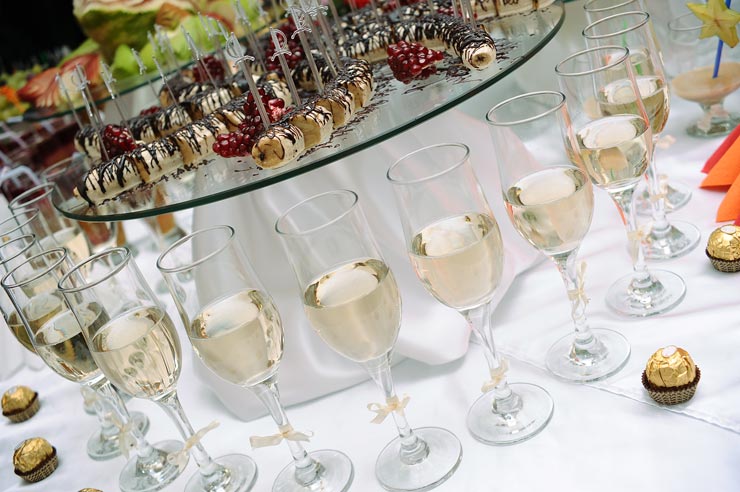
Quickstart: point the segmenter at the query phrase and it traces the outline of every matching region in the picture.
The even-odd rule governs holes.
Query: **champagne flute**
[[[728,112],[723,105],[724,99],[740,88],[740,56],[737,49],[724,50],[717,77],[713,77],[717,45],[716,37],[700,38],[704,23],[691,12],[677,17],[669,21],[668,26],[669,43],[666,52],[666,67],[672,78],[671,86],[674,93],[683,99],[698,103],[704,112],[703,117],[688,127],[686,131],[690,136],[712,138],[727,135],[740,123],[740,114]]]
[[[599,20],[619,13],[637,11],[643,10],[640,0],[588,0],[583,5],[589,24]]]
[[[542,430],[550,420],[553,410],[553,401],[547,391],[536,385],[525,383],[508,384],[506,379],[507,363],[495,350],[491,320],[493,308],[491,303],[503,271],[503,246],[498,226],[469,161],[469,148],[462,143],[432,145],[417,150],[395,161],[386,174],[394,190],[410,260],[422,284],[439,302],[460,312],[481,340],[491,377],[482,387],[483,394],[470,408],[467,418],[468,429],[476,439],[487,444],[510,444],[528,439]]]
[[[57,248],[31,256],[7,273],[2,280],[2,286],[10,299],[37,353],[54,372],[71,381],[88,386],[103,397],[96,410],[100,419],[115,418],[121,428],[118,441],[120,452],[127,452],[132,443],[135,448],[135,456],[128,460],[119,476],[119,486],[123,492],[139,492],[160,490],[177,478],[184,468],[184,464],[170,464],[167,459],[168,455],[182,448],[182,443],[175,441],[164,441],[153,446],[149,445],[129,415],[120,397],[109,381],[101,372],[82,334],[82,327],[98,327],[107,321],[107,316],[100,304],[89,302],[78,305],[78,313],[73,314],[57,288],[57,282],[72,269],[67,249]],[[108,438],[100,443],[101,448],[95,451],[101,459],[110,449],[110,443]]]
[[[443,482],[456,471],[462,456],[461,444],[455,435],[443,428],[429,427],[411,429],[404,412],[409,397],[399,399],[395,391],[390,368],[391,354],[399,332],[401,319],[401,301],[397,285],[373,238],[355,193],[348,190],[338,190],[316,195],[293,206],[280,216],[275,226],[300,285],[306,316],[317,333],[330,347],[341,355],[364,366],[384,395],[385,404],[371,404],[367,407],[378,414],[372,422],[380,424],[389,414],[393,416],[399,435],[384,448],[377,459],[375,469],[377,479],[384,488],[394,491],[427,490]]]
[[[44,183],[30,189],[13,199],[8,205],[12,213],[25,209],[36,209],[40,212],[39,219],[43,229],[33,231],[43,250],[58,246],[69,249],[74,264],[90,256],[90,246],[87,239],[78,224],[61,215],[54,207],[51,197],[56,185],[49,183]]]
[[[83,155],[78,154],[60,161],[46,168],[40,173],[40,177],[43,182],[55,185],[56,195],[63,203],[75,198],[74,191],[78,183],[83,182],[86,174],[90,168],[90,160]],[[91,251],[95,253],[116,245],[117,241],[118,223],[114,222],[97,222],[75,221],[84,232],[90,243]]]
[[[565,96],[558,92],[543,91],[515,96],[496,105],[487,114],[486,118],[490,126],[506,210],[514,226],[521,236],[555,263],[561,275],[571,303],[571,315],[575,329],[575,336],[567,335],[558,340],[549,350],[546,357],[547,368],[555,375],[568,380],[583,382],[601,379],[618,372],[629,360],[630,346],[626,339],[617,332],[601,328],[591,329],[586,318],[587,298],[584,287],[584,266],[577,265],[577,254],[582,240],[588,231],[593,213],[593,189],[581,163],[571,165],[563,149],[560,128],[567,116]]]
[[[693,224],[680,221],[668,221],[666,214],[666,199],[669,193],[663,189],[655,158],[656,145],[667,122],[670,105],[668,87],[660,52],[648,12],[628,12],[606,17],[584,28],[583,34],[588,46],[621,45],[630,49],[630,59],[641,98],[650,122],[652,133],[652,146],[647,173],[649,193],[652,206],[652,222],[649,231],[644,239],[644,252],[647,260],[667,260],[685,255],[698,245],[701,233]],[[601,113],[606,116],[635,111],[628,108],[634,101],[632,91],[623,89],[627,80],[614,80],[604,87],[603,98],[598,101]]]
[[[250,389],[264,404],[280,430],[275,439],[253,438],[253,447],[263,441],[267,445],[276,445],[285,440],[294,459],[278,476],[273,486],[274,491],[311,491],[338,492],[348,490],[353,478],[353,467],[349,458],[337,450],[323,450],[307,453],[300,441],[309,437],[293,430],[280,402],[277,381],[278,370],[283,353],[284,336],[280,316],[272,300],[264,289],[235,237],[234,229],[228,226],[217,226],[197,231],[177,241],[158,258],[157,265],[165,280],[175,302],[195,352],[212,371],[229,382]],[[195,295],[187,295],[183,278],[195,278],[200,288]]]
[[[585,50],[571,55],[556,66],[559,85],[566,97],[568,117],[563,123],[562,129],[567,150],[576,163],[581,161],[593,184],[609,193],[618,208],[627,228],[629,249],[633,265],[633,273],[617,280],[609,289],[606,299],[607,305],[617,313],[630,316],[649,316],[668,311],[680,303],[686,292],[685,284],[679,276],[671,272],[660,270],[649,271],[645,262],[642,238],[645,232],[637,227],[633,203],[634,190],[647,169],[652,151],[652,137],[650,124],[634,73],[628,48],[617,46],[605,46]],[[620,83],[620,93],[631,93],[631,104],[623,105],[620,114],[604,115],[599,109],[601,103],[606,100],[606,92],[616,80]]]
[[[154,401],[171,417],[186,442],[184,450],[170,456],[169,461],[183,464],[190,452],[198,465],[198,472],[189,481],[184,490],[188,492],[245,492],[251,489],[256,479],[256,465],[249,457],[237,454],[226,455],[213,461],[199,441],[215,424],[206,427],[195,433],[180,403],[176,388],[181,369],[181,347],[175,326],[159,300],[144,279],[128,248],[112,248],[92,256],[77,265],[60,279],[59,288],[78,319],[84,319],[87,305],[96,304],[106,316],[105,323],[89,324],[83,323],[83,334],[89,345],[93,357],[104,374],[122,391],[134,397]]]
[[[40,219],[40,212],[36,209],[24,209],[15,212],[9,217],[0,222],[0,244],[15,238],[26,235],[36,233],[36,229],[40,229],[42,233],[45,233],[42,222]]]

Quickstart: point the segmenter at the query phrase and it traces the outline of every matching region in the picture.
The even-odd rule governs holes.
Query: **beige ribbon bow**
[[[567,291],[568,298],[572,302],[579,301],[586,305],[589,303],[590,299],[585,292],[585,274],[587,266],[586,262],[582,260],[577,269],[576,287]],[[572,310],[574,313],[577,307],[574,303]]]
[[[106,414],[106,418],[110,420],[113,425],[118,428],[119,431],[117,436],[118,438],[119,448],[124,457],[128,460],[131,450],[136,446],[136,442],[132,435],[132,431],[134,423],[132,419],[129,419],[125,424],[121,422],[120,417],[111,412]]]
[[[491,378],[482,385],[481,390],[484,394],[492,390],[502,382],[505,378],[506,373],[509,367],[508,361],[504,358],[500,358],[498,367],[490,371]]]
[[[642,242],[646,239],[650,232],[649,226],[644,225],[639,227],[633,231],[628,232],[629,250],[630,256],[634,264],[638,258],[639,248]]]
[[[660,200],[666,199],[668,195],[668,176],[664,174],[660,174],[658,177],[659,192],[654,194],[649,195],[652,202],[656,202]]]
[[[167,457],[168,462],[179,467],[184,467],[187,463],[190,449],[199,444],[199,443],[206,434],[220,425],[219,421],[214,421],[209,424],[198,431],[185,441],[183,448],[176,452],[170,453]]]
[[[404,417],[404,410],[411,398],[406,394],[401,400],[396,395],[386,400],[386,406],[378,403],[371,403],[367,405],[368,410],[377,414],[370,422],[376,424],[382,423],[388,415],[395,412]]]
[[[283,440],[294,441],[301,441],[308,442],[313,435],[313,432],[304,433],[295,431],[291,425],[287,424],[279,427],[279,433],[268,436],[250,436],[250,444],[252,448],[258,448],[279,445]]]

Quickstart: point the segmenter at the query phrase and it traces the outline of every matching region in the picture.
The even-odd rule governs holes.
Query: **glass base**
[[[699,128],[699,122],[700,120],[688,127],[686,131],[690,136],[702,138],[711,138],[728,135],[740,122],[740,115],[736,113],[731,113],[728,118],[713,118],[708,129]]]
[[[295,464],[291,463],[280,472],[273,485],[272,492],[310,492],[314,491],[329,492],[343,492],[349,490],[354,477],[353,465],[350,459],[343,453],[333,450],[321,450],[312,452],[308,455],[320,464],[319,479],[309,485],[304,486],[297,482],[295,476]]]
[[[428,445],[428,452],[426,456],[422,461],[412,464],[407,464],[402,461],[400,456],[401,440],[397,438],[390,442],[380,453],[375,466],[376,476],[382,487],[391,491],[422,491],[431,489],[442,483],[450,477],[458,467],[462,456],[462,447],[460,442],[454,434],[445,429],[434,427],[425,427],[412,430],[416,435]]]
[[[665,202],[665,210],[666,214],[674,212],[684,206],[690,201],[692,194],[691,189],[682,183],[678,182],[670,182],[667,187]],[[634,206],[637,214],[643,216],[651,216],[653,212],[649,192],[646,186],[640,192],[635,194],[635,202]]]
[[[677,306],[684,298],[686,291],[686,287],[681,277],[671,272],[659,270],[651,270],[651,282],[646,286],[633,286],[633,273],[619,279],[609,288],[606,298],[607,305],[615,312],[626,316],[643,317],[664,313]]]
[[[156,450],[161,452],[161,458],[152,464],[148,465],[140,461],[139,457],[135,455],[127,462],[119,476],[119,486],[122,492],[149,492],[163,489],[179,477],[187,465],[187,461],[181,468],[166,461],[168,454],[180,451],[183,447],[182,441],[168,440],[151,445]]]
[[[631,350],[629,343],[626,338],[616,331],[598,328],[600,329],[591,329],[595,342],[584,348],[575,348],[574,343],[574,335],[570,334],[561,338],[554,343],[549,350],[546,357],[546,364],[549,371],[559,378],[570,381],[581,382],[595,381],[613,375],[625,366],[629,358]]]
[[[687,222],[679,221],[670,222],[670,226],[667,232],[657,235],[652,231],[647,236],[644,242],[644,253],[646,259],[659,261],[677,258],[685,255],[694,249],[699,243],[701,236],[700,232],[697,227]]]
[[[87,440],[87,453],[90,458],[97,461],[103,461],[111,459],[121,455],[121,451],[119,447],[119,440],[117,435],[106,439],[103,435],[100,428]],[[131,412],[130,417],[135,423],[137,427],[142,434],[146,434],[149,429],[149,420],[147,416],[140,412]]]
[[[546,390],[536,385],[527,383],[513,383],[508,386],[521,400],[520,410],[515,413],[501,414],[493,412],[493,405],[495,400],[494,391],[490,391],[479,397],[468,412],[467,421],[468,428],[474,438],[486,444],[495,445],[507,445],[523,441],[536,435],[545,427],[552,417],[554,405],[551,397]]]
[[[230,477],[228,483],[220,487],[213,488],[213,492],[246,492],[251,490],[257,478],[257,467],[254,461],[249,457],[245,455],[235,454],[231,454],[217,458],[214,461],[228,470]],[[202,482],[200,473],[196,472],[190,479],[185,487],[184,492],[211,492],[211,490],[205,488]]]

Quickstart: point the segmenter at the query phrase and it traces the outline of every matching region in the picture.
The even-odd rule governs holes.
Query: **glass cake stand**
[[[199,206],[256,190],[318,168],[380,143],[440,114],[491,86],[531,58],[553,38],[564,21],[563,1],[559,0],[547,7],[533,12],[488,20],[483,22],[496,43],[497,61],[483,71],[467,71],[455,57],[447,57],[438,67],[438,73],[425,80],[405,85],[393,78],[386,64],[375,64],[376,91],[369,106],[362,109],[347,126],[335,131],[330,141],[312,149],[297,160],[277,169],[259,169],[251,158],[232,158],[210,157],[193,170],[133,189],[106,203],[93,207],[67,189],[61,189],[54,199],[55,206],[68,218],[85,221],[116,221],[147,217]]]

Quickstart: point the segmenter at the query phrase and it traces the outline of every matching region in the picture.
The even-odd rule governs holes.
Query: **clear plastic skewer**
[[[336,6],[333,1],[328,1],[329,7],[334,21],[335,27],[342,41],[345,42],[347,41],[347,37],[346,32],[339,16]],[[327,34],[325,31],[325,37]]]
[[[235,34],[232,32],[227,41],[225,52],[231,62],[237,67],[241,69],[246,80],[258,111],[262,120],[264,129],[269,128],[271,122],[265,107],[249,66],[249,61],[254,61],[254,57],[245,54],[244,50]]]
[[[291,36],[292,39],[297,35],[299,39],[317,87],[320,94],[324,94],[324,86],[321,74],[317,67],[311,51],[311,47],[306,37],[306,32],[312,32],[306,21],[306,17],[311,18],[299,8],[289,4],[287,11],[293,20],[295,27],[295,31]],[[330,63],[327,57],[327,63]]]
[[[301,106],[301,100],[291,74],[289,67],[285,58],[285,55],[291,53],[288,47],[287,39],[282,31],[270,27],[270,35],[275,49],[274,54],[270,57],[273,62],[277,57],[280,64],[286,81],[296,106]]]
[[[113,75],[109,67],[105,62],[101,61],[100,64],[100,73],[107,90],[114,105],[119,115],[121,125],[126,129],[128,133],[132,135],[131,131],[128,124],[126,116],[121,107],[118,100],[119,96],[115,84],[116,80]]]
[[[377,24],[381,26],[382,22],[380,16],[378,12],[377,5],[375,0],[370,0],[370,4],[373,15]]]
[[[251,25],[251,23],[240,1],[241,0],[234,0],[233,4],[236,20],[241,23],[245,31],[250,50],[261,66],[263,72],[266,72],[266,65],[264,55],[257,38]],[[223,29],[220,23],[219,28]],[[228,39],[228,35],[224,37]]]
[[[179,101],[175,93],[170,85],[168,80],[156,56],[153,56],[152,59],[165,87],[170,94],[172,100],[176,106],[179,106]]]
[[[160,51],[167,61],[168,66],[170,70],[176,70],[180,67],[175,52],[168,35],[162,27],[156,24],[155,25],[155,31],[156,43],[152,46],[158,46]]]
[[[436,11],[434,4],[434,0],[427,0],[427,5],[430,12],[430,14],[434,14]],[[453,6],[453,12],[454,10],[454,4]]]
[[[314,39],[324,57],[325,58],[334,77],[337,77],[337,67],[341,66],[341,62],[327,21],[325,17],[327,8],[320,4],[318,0],[299,0],[302,10],[309,15],[311,19],[318,19],[318,23],[322,30],[324,35],[324,43],[318,33],[315,33]],[[329,57],[329,54],[332,56],[334,61]],[[329,52],[327,54],[327,47]]]
[[[101,153],[105,161],[109,161],[109,156],[104,144],[103,125],[102,118],[96,106],[94,105],[92,96],[89,89],[89,82],[86,77],[85,73],[80,64],[76,64],[71,75],[72,79],[72,83],[76,86],[82,98],[90,121],[99,137],[99,141]]]
[[[151,80],[147,75],[147,71],[146,67],[137,50],[132,48],[131,51],[134,58],[138,66],[140,76],[146,77],[147,82],[148,86],[152,93],[154,97],[155,102],[158,103],[159,101],[159,94],[155,89]],[[150,35],[152,33],[147,33]]]
[[[76,123],[81,130],[83,126],[82,123],[75,109],[72,99],[64,82],[61,76],[58,73],[55,78],[57,84],[64,99],[67,104],[70,111]]]
[[[199,20],[209,41],[214,48],[217,55],[217,57],[225,70],[225,73],[230,73],[228,63],[217,34],[216,29],[214,29],[212,23],[213,19],[204,16],[200,13],[198,13]]]
[[[192,58],[200,67],[207,76],[209,81],[212,85],[215,90],[217,87],[216,83],[202,58],[200,51],[197,46],[194,40],[188,31],[183,27],[185,26],[180,26],[183,34],[190,50]]]

